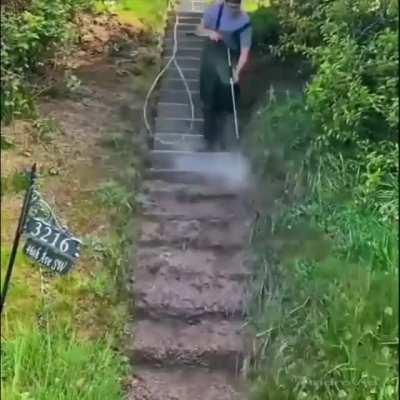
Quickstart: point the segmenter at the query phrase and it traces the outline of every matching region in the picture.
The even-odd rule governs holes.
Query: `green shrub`
[[[92,7],[93,1],[75,0],[55,0],[51,2],[44,0],[33,0],[27,8],[20,12],[12,12],[2,7],[1,12],[2,27],[1,36],[1,120],[8,122],[15,116],[28,115],[35,111],[29,83],[31,76],[46,62],[50,59],[63,44],[73,41],[74,37],[71,21],[75,12]]]
[[[318,71],[308,89],[307,103],[310,107],[317,122],[322,128],[321,140],[325,142],[354,142],[365,139],[376,140],[394,140],[397,132],[398,118],[397,73],[398,57],[398,38],[395,32],[384,31],[372,39],[367,46],[361,46],[349,36],[329,35],[326,40],[327,44],[318,50],[318,54],[314,57],[318,66]]]
[[[271,6],[267,7],[263,6],[250,13],[250,17],[252,25],[253,35],[253,43],[256,48],[266,49],[270,46],[275,45],[278,43],[280,32],[280,25],[276,8]]]
[[[379,140],[395,140],[399,121],[398,110],[398,3],[393,1],[384,1],[370,2],[363,0],[350,1],[346,0],[335,0],[317,1],[283,0],[276,3],[282,29],[278,53],[299,53],[311,59],[316,69],[316,74],[308,89],[307,103],[321,129],[320,141],[326,144],[332,141],[346,143],[364,139]]]

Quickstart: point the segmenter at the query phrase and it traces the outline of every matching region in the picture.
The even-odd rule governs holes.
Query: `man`
[[[204,13],[201,25],[197,28],[199,35],[208,37],[203,50],[200,73],[200,96],[203,104],[204,118],[204,136],[209,150],[215,149],[218,141],[223,150],[226,146],[225,139],[222,134],[223,129],[221,125],[227,117],[232,118],[233,105],[230,84],[231,73],[228,63],[228,49],[230,50],[233,67],[233,79],[235,83],[235,97],[237,102],[239,94],[239,80],[241,72],[248,60],[252,34],[249,16],[241,8],[241,0],[225,0],[211,5]]]

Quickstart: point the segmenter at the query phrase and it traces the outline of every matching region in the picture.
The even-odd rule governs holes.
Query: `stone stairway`
[[[142,214],[141,232],[138,240],[137,263],[132,291],[135,297],[135,319],[130,346],[130,354],[135,370],[129,400],[244,400],[246,396],[238,375],[245,356],[245,343],[242,322],[246,292],[245,288],[249,272],[246,264],[244,246],[247,242],[249,217],[236,191],[204,175],[184,168],[192,162],[208,165],[212,161],[224,162],[227,153],[205,153],[202,132],[203,119],[200,107],[198,74],[202,39],[184,34],[195,29],[205,5],[203,1],[182,1],[177,9],[180,19],[178,60],[189,83],[196,109],[195,122],[190,131],[190,109],[186,92],[176,70],[171,66],[162,81],[155,125],[154,148],[151,153],[152,166],[144,186],[149,202]],[[165,58],[172,54],[172,29],[168,29],[165,41]]]

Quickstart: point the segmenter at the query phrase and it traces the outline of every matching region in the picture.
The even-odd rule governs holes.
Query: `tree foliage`
[[[394,184],[398,171],[398,135],[399,113],[398,84],[398,3],[393,0],[310,0],[305,2],[298,0],[281,0],[275,4],[283,30],[277,50],[280,54],[298,53],[310,59],[314,66],[315,72],[306,91],[306,105],[318,127],[318,133],[314,140],[314,145],[329,152],[337,152],[350,159],[355,167],[353,172],[361,174],[360,186],[354,189],[354,195],[371,197],[378,202],[373,206],[392,221],[398,213],[398,185]]]

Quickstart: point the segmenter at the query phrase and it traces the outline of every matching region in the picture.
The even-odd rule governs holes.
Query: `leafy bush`
[[[256,48],[267,48],[272,45],[277,45],[278,43],[280,32],[280,25],[276,8],[274,7],[267,7],[263,6],[250,13],[250,17],[252,25],[253,35],[253,43]]]
[[[60,46],[74,39],[71,20],[75,12],[93,6],[93,1],[75,0],[57,0],[50,2],[43,0],[33,0],[27,8],[20,12],[12,12],[2,7],[1,12],[2,25],[1,34],[1,120],[8,122],[15,116],[28,114],[34,112],[34,103],[30,91],[29,79],[47,61],[54,55]]]
[[[384,139],[395,140],[398,122],[398,96],[397,92],[398,38],[397,33],[386,30],[378,34],[365,46],[361,46],[353,39],[348,36],[330,35],[326,38],[327,45],[318,50],[314,57],[318,65],[318,72],[308,88],[308,104],[312,110],[315,118],[324,131],[320,140],[338,142],[355,142],[361,139],[380,140]]]
[[[321,142],[351,142],[367,138],[373,140],[395,140],[399,121],[398,110],[398,3],[393,1],[340,0],[310,1],[305,2],[298,0],[283,0],[276,3],[283,31],[277,53],[297,52],[304,55],[312,60],[317,72],[308,90],[307,102],[321,128]]]

